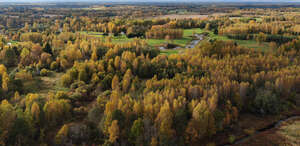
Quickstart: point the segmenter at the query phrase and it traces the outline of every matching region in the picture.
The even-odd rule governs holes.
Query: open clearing
[[[37,93],[45,97],[47,96],[49,92],[51,92],[55,93],[58,91],[68,91],[68,88],[63,87],[61,84],[60,80],[63,73],[51,73],[51,75],[43,77],[38,76],[36,77],[31,80],[25,81],[24,84],[25,92],[32,93]]]
[[[251,146],[255,145],[268,146],[275,146],[273,145],[282,146],[299,146],[300,144],[300,118],[296,118],[296,119],[287,120],[285,121],[278,127],[267,130],[254,135],[247,139],[246,139],[240,143],[234,145],[241,146]]]
[[[184,34],[182,39],[178,39],[170,40],[172,44],[175,44],[180,46],[183,47],[189,43],[191,40],[192,42],[192,37],[193,33],[200,33],[204,32],[203,30],[198,28],[193,28],[195,29],[186,29],[184,30]],[[124,43],[129,42],[134,40],[134,38],[129,38],[125,36],[127,35],[120,35],[118,36],[111,36],[112,42],[115,43]],[[151,46],[155,47],[163,44],[168,42],[164,39],[146,39],[147,43]],[[105,38],[109,36],[104,36],[103,33],[99,32],[87,32],[81,31],[83,32],[79,32],[79,33],[94,37],[101,38],[105,39]]]
[[[209,34],[205,37],[204,42],[206,39],[206,41],[211,39],[227,41],[230,40],[234,41],[239,45],[244,46],[242,47],[252,48],[256,50],[265,52],[269,50],[270,48],[269,43],[267,42],[258,43],[257,41],[253,40],[239,40],[229,39],[228,37],[214,34],[213,32],[198,28],[195,28],[191,29],[186,29],[184,30],[184,34],[182,39],[177,39],[166,41],[168,40],[162,39],[145,39],[148,44],[153,47],[158,47],[164,44],[169,43],[174,44],[178,46],[183,48],[193,40],[193,34],[200,34],[206,32]],[[126,35],[122,34],[124,35],[115,36],[111,36],[111,39],[113,43],[126,43],[134,40],[134,38],[128,38]],[[104,36],[103,33],[99,32],[83,32],[85,31],[79,33],[84,34],[90,36],[104,39],[109,36]],[[179,53],[182,49],[172,50],[174,49],[167,49],[161,51],[161,54],[165,54],[167,55]]]
[[[40,77],[42,87],[40,88],[42,88],[39,93],[42,94],[48,94],[50,92],[65,91],[69,90],[68,89],[62,86],[60,81],[61,77],[64,74],[62,73],[54,73],[48,76],[42,77]]]
[[[280,128],[278,132],[278,133],[284,137],[288,140],[290,144],[300,145],[300,118],[298,118],[298,119],[285,122]]]
[[[209,16],[207,15],[199,15],[195,14],[185,15],[174,14],[170,14],[168,15],[163,15],[154,17],[154,18],[161,19],[167,19],[165,18],[174,19],[192,19],[199,18],[197,19],[202,18],[206,18]]]

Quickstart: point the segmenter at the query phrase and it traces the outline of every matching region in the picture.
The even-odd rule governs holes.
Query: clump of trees
[[[173,39],[179,39],[183,37],[183,30],[181,29],[173,29],[167,28],[163,26],[152,26],[152,28],[148,31],[146,33],[146,38],[151,39],[166,39],[164,38]]]

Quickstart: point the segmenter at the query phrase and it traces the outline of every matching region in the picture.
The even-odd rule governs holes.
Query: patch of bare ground
[[[300,115],[300,95],[298,95],[296,101],[296,105],[294,108],[282,113],[278,115],[259,116],[251,114],[241,114],[238,122],[231,127],[219,133],[213,137],[210,141],[214,141],[217,146],[232,145],[237,146],[293,146],[299,146],[300,134],[300,118],[298,118]],[[234,141],[230,141],[230,137],[234,137]]]
[[[41,85],[41,91],[40,89],[39,94],[43,95],[47,95],[49,92],[53,92],[54,93],[58,91],[67,91],[68,89],[62,86],[62,85],[60,81],[61,77],[64,74],[62,73],[52,73],[51,75],[43,77],[40,77]]]
[[[280,122],[280,125],[276,127],[260,132],[259,132],[251,137],[246,139],[243,141],[237,144],[234,145],[239,146],[275,146],[273,145],[280,146],[299,146],[300,144],[300,117],[295,117],[297,118],[291,118],[282,122]]]

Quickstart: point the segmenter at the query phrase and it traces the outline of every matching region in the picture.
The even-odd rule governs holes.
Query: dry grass
[[[284,125],[280,127],[278,133],[287,139],[287,140],[290,144],[291,145],[300,145],[300,117],[299,119],[291,121],[292,122],[286,122]]]
[[[61,77],[64,74],[62,73],[52,73],[54,74],[50,76],[42,77],[40,78],[41,82],[41,91],[40,89],[39,94],[43,95],[47,95],[49,92],[53,92],[54,93],[58,91],[67,91],[68,89],[62,86],[60,81]]]

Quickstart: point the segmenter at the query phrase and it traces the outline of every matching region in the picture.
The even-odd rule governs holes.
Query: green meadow
[[[153,47],[157,47],[167,43],[171,43],[179,46],[183,48],[190,43],[193,39],[193,34],[200,34],[205,32],[209,35],[205,37],[204,41],[207,41],[211,39],[217,40],[221,40],[226,41],[231,40],[244,47],[251,48],[264,52],[270,49],[269,44],[268,42],[259,43],[254,40],[237,40],[229,39],[228,37],[220,35],[214,34],[213,32],[198,28],[194,28],[192,29],[185,29],[184,32],[183,38],[179,39],[170,40],[160,39],[145,39],[148,44],[149,45]],[[120,35],[118,36],[111,36],[112,42],[115,43],[126,43],[134,40],[134,38],[129,38],[125,35]],[[108,36],[104,36],[103,33],[97,32],[86,32],[82,31],[81,34],[85,34],[94,37],[102,38],[104,39]],[[161,51],[161,54],[165,54],[168,55],[172,54],[179,53],[179,51],[180,50],[166,49]],[[185,50],[183,49],[179,49],[181,50]]]

